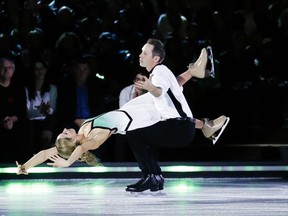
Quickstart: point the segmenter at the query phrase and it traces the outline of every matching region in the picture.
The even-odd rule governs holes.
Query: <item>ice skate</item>
[[[206,47],[208,48],[203,48],[201,51],[199,58],[193,63],[190,63],[188,67],[188,68],[190,72],[193,77],[202,78],[208,77],[210,76],[214,78],[215,77],[214,64],[214,60],[213,56],[212,47],[210,46]]]
[[[216,143],[226,127],[230,120],[230,118],[223,115],[213,120],[206,119],[208,118],[203,119],[204,123],[204,125],[202,129],[201,129],[205,137],[212,140],[214,145]]]

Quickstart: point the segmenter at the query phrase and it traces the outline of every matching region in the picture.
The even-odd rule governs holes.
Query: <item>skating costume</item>
[[[183,110],[187,117],[193,117],[192,113],[187,102],[183,93],[183,87],[178,85],[179,84],[176,78],[172,72],[164,65],[157,65],[153,70],[150,76],[153,76],[152,81],[153,85],[154,85],[161,88],[162,90],[162,94],[158,97],[152,97],[153,103],[154,103],[156,108],[160,113],[161,117],[164,119],[168,119],[180,117],[180,115],[175,105],[170,97],[167,93],[169,89],[170,89],[173,94],[179,103],[180,103]]]
[[[121,131],[126,131],[131,123],[132,120],[130,116],[126,112],[118,110],[114,110],[116,111],[111,111],[86,120],[83,124],[90,122],[92,122],[91,126],[91,130],[93,130],[95,128],[99,128],[108,129],[110,130],[114,133],[121,133]]]
[[[117,133],[124,134],[129,131],[150,126],[161,120],[159,113],[155,108],[154,104],[153,106],[152,96],[147,93],[136,98],[130,101],[119,109],[105,113],[101,115],[86,120],[83,124],[88,122],[92,122],[91,129],[97,128],[101,128],[108,129],[112,131],[112,133]]]

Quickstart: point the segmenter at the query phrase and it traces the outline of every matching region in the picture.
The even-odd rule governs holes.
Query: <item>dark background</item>
[[[208,78],[204,80],[193,79],[183,88],[195,117],[200,118],[207,117],[213,119],[223,114],[229,116],[231,120],[226,130],[215,146],[198,131],[194,142],[189,147],[182,149],[155,149],[161,161],[182,161],[280,160],[287,161],[287,150],[285,146],[288,140],[287,125],[288,71],[287,67],[288,27],[288,2],[284,0],[184,0],[174,1],[176,11],[169,11],[171,24],[174,28],[167,38],[163,36],[157,25],[160,15],[168,12],[165,0],[99,0],[95,1],[81,0],[57,1],[45,0],[39,1],[1,0],[0,5],[0,57],[9,56],[16,61],[16,77],[25,83],[26,71],[33,58],[41,56],[49,62],[51,79],[56,85],[63,76],[69,75],[69,63],[81,55],[89,56],[91,63],[91,68],[94,74],[103,75],[108,87],[103,93],[106,99],[106,110],[118,109],[118,97],[121,89],[132,83],[132,75],[138,68],[138,56],[144,43],[151,37],[159,38],[165,43],[167,55],[165,64],[177,75],[187,69],[187,65],[198,57],[201,49],[209,44],[213,47],[216,75],[216,79]],[[99,150],[103,161],[135,161],[127,145],[117,145],[118,134]],[[186,35],[181,34],[179,13],[187,19]],[[71,41],[64,43],[59,38],[71,31],[77,36]]]

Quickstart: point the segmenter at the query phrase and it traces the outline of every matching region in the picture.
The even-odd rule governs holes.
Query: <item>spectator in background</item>
[[[24,160],[30,157],[30,150],[26,147],[23,146],[26,145],[28,140],[26,128],[27,128],[26,123],[27,124],[25,101],[25,94],[24,87],[14,78],[15,70],[15,65],[13,60],[9,58],[5,57],[0,59],[0,124],[0,137],[2,149],[0,153],[0,162],[14,162],[16,158],[20,158],[20,160]],[[27,150],[27,153],[23,150]]]
[[[98,46],[93,52],[97,58],[97,60],[99,63],[99,69],[105,77],[106,81],[107,81],[106,104],[107,109],[110,110],[117,109],[119,106],[119,94],[122,88],[123,88],[131,83],[130,79],[127,79],[127,76],[129,76],[133,73],[131,68],[130,55],[129,51],[128,53],[124,52],[124,54],[119,47],[119,41],[116,34],[109,32],[103,32],[99,37],[99,41]],[[126,71],[124,77],[122,71]]]
[[[143,82],[144,78],[145,77],[149,77],[148,73],[140,68],[135,73],[133,80],[133,84],[130,85],[123,88],[120,93],[119,98],[119,108],[123,106],[126,103],[132,99],[140,95],[141,95],[146,92],[145,90],[135,87],[134,83],[139,81],[142,80]]]
[[[27,85],[25,89],[26,93],[26,98],[27,114],[29,119],[31,135],[31,139],[33,154],[41,150],[46,149],[50,146],[53,136],[54,129],[55,125],[55,116],[57,93],[57,87],[50,82],[47,74],[48,70],[48,66],[43,60],[37,60],[31,64],[31,76]]]
[[[59,37],[56,42],[51,65],[51,72],[53,72],[52,76],[55,81],[58,81],[62,79],[69,73],[69,65],[73,59],[79,58],[79,56],[83,51],[83,43],[80,38],[76,33],[72,32],[66,32],[62,34]]]
[[[181,4],[179,1],[175,0],[166,0],[165,3],[166,8],[165,12],[159,15],[157,23],[157,27],[156,31],[157,37],[158,37],[165,43],[168,36],[172,34],[173,35],[180,40],[182,40],[186,38],[187,34],[187,26],[188,24],[187,19],[181,12]]]
[[[103,94],[104,84],[102,80],[92,74],[91,73],[88,61],[86,58],[83,57],[76,60],[72,65],[72,73],[68,75],[58,83],[58,92],[57,115],[58,128],[73,128],[77,131],[85,119],[95,116],[102,113],[105,110]]]
[[[11,38],[8,34],[2,33],[0,33],[0,56],[6,56],[16,58],[18,55],[17,51],[16,53],[14,48],[13,46],[13,43],[11,42]]]
[[[47,45],[44,36],[45,34],[43,30],[39,28],[35,28],[32,30],[28,32],[27,37],[25,48],[23,48],[20,54],[20,60],[22,68],[23,74],[22,72],[21,77],[22,79],[26,79],[28,74],[30,73],[31,68],[30,68],[33,63],[34,59],[43,59],[44,62],[50,63],[52,58],[53,50],[47,47]]]
[[[57,38],[61,36],[63,33],[68,32],[73,32],[77,34],[79,31],[78,23],[77,22],[75,18],[75,13],[73,9],[71,7],[64,5],[59,8],[56,13],[56,20],[54,28],[54,36],[55,34]]]

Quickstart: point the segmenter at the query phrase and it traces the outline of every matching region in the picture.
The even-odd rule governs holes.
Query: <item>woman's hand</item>
[[[51,111],[50,103],[48,102],[46,103],[42,100],[41,104],[39,106],[35,106],[35,108],[37,108],[40,112],[41,114],[46,116],[50,114],[52,114],[53,111]]]
[[[53,161],[49,163],[46,164],[54,167],[69,167],[70,165],[67,160],[66,160],[62,158],[58,155],[56,155],[58,154],[54,155],[50,157],[49,156],[49,160]]]
[[[19,175],[21,174],[28,175],[28,173],[23,165],[20,165],[16,160],[16,164],[18,169],[16,174]]]

